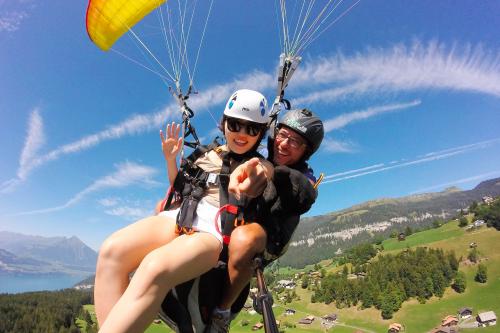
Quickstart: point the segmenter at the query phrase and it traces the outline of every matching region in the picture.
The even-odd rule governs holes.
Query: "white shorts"
[[[222,243],[222,236],[220,231],[221,229],[221,224],[220,217],[217,218],[217,222],[215,222],[215,218],[219,209],[219,208],[209,204],[203,197],[198,204],[196,212],[196,216],[193,223],[193,230],[198,231],[206,232],[212,235],[216,238]],[[176,208],[178,209],[163,211],[158,214],[160,216],[166,216],[176,220],[180,208]]]

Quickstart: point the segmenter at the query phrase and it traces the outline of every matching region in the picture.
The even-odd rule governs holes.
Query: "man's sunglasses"
[[[226,122],[228,130],[232,132],[239,132],[244,128],[247,135],[254,137],[260,134],[265,127],[265,125],[257,123],[251,122],[243,122],[237,119],[233,118],[226,117]]]

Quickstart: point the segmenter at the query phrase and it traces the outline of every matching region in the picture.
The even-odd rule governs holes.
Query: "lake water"
[[[53,290],[57,290],[66,288],[70,288],[90,275],[68,275],[64,274],[42,275],[8,275],[0,274],[0,293],[19,293],[31,291]]]

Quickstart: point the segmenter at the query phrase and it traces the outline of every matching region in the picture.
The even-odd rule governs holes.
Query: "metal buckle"
[[[209,173],[207,179],[206,183],[209,184],[217,185],[218,178],[218,174],[214,173]]]

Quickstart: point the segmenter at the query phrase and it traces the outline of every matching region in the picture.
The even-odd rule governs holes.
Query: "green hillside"
[[[379,311],[373,308],[361,310],[356,307],[339,309],[332,305],[310,303],[312,291],[296,287],[296,291],[300,299],[286,305],[279,304],[274,308],[277,320],[281,322],[281,328],[288,332],[354,332],[358,330],[365,332],[386,332],[390,324],[396,322],[405,325],[406,332],[427,332],[441,323],[442,318],[448,315],[455,315],[459,308],[466,307],[472,307],[475,315],[479,312],[494,310],[496,314],[500,314],[500,233],[492,228],[482,227],[472,232],[467,232],[458,227],[458,222],[452,221],[439,228],[425,231],[411,235],[405,241],[399,242],[391,238],[383,242],[384,249],[383,254],[398,252],[408,247],[425,246],[431,248],[440,248],[446,251],[454,250],[458,257],[466,258],[469,250],[469,243],[476,242],[481,261],[488,267],[488,281],[484,285],[474,281],[474,276],[477,270],[477,265],[466,265],[463,260],[460,264],[459,270],[465,272],[467,279],[467,290],[462,294],[458,294],[449,287],[441,299],[434,297],[424,304],[420,304],[415,300],[405,302],[400,310],[389,320],[383,320]],[[251,332],[251,327],[262,319],[259,315],[244,312],[232,322],[231,332]],[[333,313],[337,314],[340,322],[330,330],[322,326],[319,317]],[[300,325],[297,321],[308,315],[313,315],[318,318],[310,325]],[[480,332],[500,332],[500,326],[479,329]],[[292,308],[296,311],[295,315],[285,316],[283,311],[287,308]],[[478,329],[463,329],[464,332],[474,332]],[[249,322],[245,327],[241,324],[245,322]],[[291,328],[285,328],[287,322]]]
[[[280,321],[280,329],[289,332],[305,333],[324,332],[352,333],[358,331],[370,333],[385,333],[390,324],[396,322],[405,325],[406,332],[424,333],[439,325],[446,315],[455,315],[458,309],[466,306],[473,308],[474,315],[480,312],[492,310],[498,315],[500,311],[500,234],[496,229],[483,227],[469,233],[458,227],[458,222],[453,221],[438,228],[410,235],[405,241],[399,242],[391,238],[383,242],[384,249],[383,254],[394,253],[403,250],[407,247],[426,246],[430,248],[441,248],[446,251],[453,250],[460,257],[466,258],[469,250],[469,243],[476,242],[482,261],[488,268],[488,281],[484,285],[474,281],[474,276],[477,270],[477,265],[467,266],[461,261],[459,270],[465,272],[467,279],[467,290],[462,294],[458,294],[449,287],[441,299],[434,297],[424,304],[420,304],[415,300],[405,302],[400,310],[389,320],[383,320],[379,311],[373,308],[361,310],[356,307],[338,309],[333,304],[328,305],[310,302],[312,292],[299,286],[295,289],[299,299],[285,305],[275,299],[276,306],[274,308],[276,319]],[[250,312],[244,311],[232,322],[231,332],[247,333],[252,332],[252,326],[262,320],[260,315]],[[320,317],[333,313],[339,316],[338,324],[328,329],[322,326]],[[477,329],[461,329],[460,332],[500,332],[500,325],[492,327]],[[299,320],[308,315],[313,315],[317,317],[311,325],[304,325],[298,324]],[[147,332],[168,332],[155,325],[150,328]],[[288,307],[297,311],[294,315],[287,316],[283,313]]]
[[[370,333],[386,332],[389,325],[395,322],[403,324],[408,332],[422,333],[427,332],[441,323],[441,319],[448,315],[455,315],[458,309],[465,307],[472,307],[475,315],[479,312],[494,310],[498,317],[500,313],[500,232],[484,226],[471,232],[467,232],[458,227],[458,222],[452,221],[439,228],[416,233],[399,242],[394,239],[388,239],[382,243],[384,249],[381,254],[396,253],[410,247],[424,246],[430,248],[440,248],[446,251],[454,250],[458,258],[466,259],[470,250],[469,244],[475,241],[481,262],[488,268],[488,281],[484,285],[474,281],[474,276],[477,270],[477,264],[468,264],[462,260],[458,269],[466,274],[467,286],[465,293],[459,294],[448,287],[442,298],[433,297],[424,304],[420,304],[415,300],[403,303],[401,309],[389,320],[383,320],[379,311],[373,308],[361,310],[356,307],[339,309],[332,305],[310,303],[312,291],[300,288],[300,281],[295,289],[298,298],[286,305],[281,303],[275,298],[275,304],[274,310],[276,318],[280,321],[280,329],[286,332],[336,332],[341,333],[348,332],[352,333],[358,331]],[[247,311],[243,311],[232,323],[230,332],[252,332],[252,326],[262,320],[260,315]],[[339,319],[337,324],[331,328],[322,327],[320,317],[333,313],[337,314]],[[477,329],[461,329],[460,332],[500,332],[500,325],[492,327]],[[146,332],[151,333],[170,332],[164,324],[152,324]],[[311,325],[298,324],[299,320],[309,314],[317,317]],[[288,307],[297,311],[294,315],[287,316],[283,313]],[[331,270],[339,270],[338,266]]]
[[[483,262],[488,267],[488,281],[484,285],[474,281],[474,276],[477,270],[477,265],[467,266],[462,261],[459,270],[465,272],[467,279],[467,289],[463,294],[459,294],[448,287],[442,299],[434,298],[424,304],[420,304],[415,300],[404,303],[402,307],[391,320],[381,320],[380,311],[373,309],[359,310],[354,307],[346,309],[337,309],[334,305],[316,304],[309,304],[311,292],[301,290],[302,300],[296,304],[291,304],[305,313],[321,316],[330,313],[335,313],[339,315],[340,323],[356,326],[367,332],[386,332],[390,323],[397,322],[405,325],[407,332],[426,332],[437,326],[443,317],[456,314],[457,310],[465,306],[473,308],[474,313],[492,310],[498,315],[500,311],[500,233],[494,229],[484,227],[472,232],[466,232],[459,228],[457,222],[450,222],[437,229],[433,229],[412,235],[402,242],[393,239],[382,242],[386,249],[383,254],[399,251],[407,247],[422,246],[433,248],[441,248],[446,251],[453,250],[460,257],[466,258],[470,243],[475,242]],[[500,326],[482,329],[481,332],[500,332]],[[311,327],[312,332],[315,327]]]
[[[325,259],[331,258],[332,254],[339,250],[344,251],[360,243],[373,242],[378,238],[388,238],[392,232],[403,232],[408,226],[415,230],[422,230],[434,227],[435,223],[454,218],[461,209],[466,209],[474,202],[481,202],[484,196],[500,197],[500,178],[496,178],[481,183],[473,189],[464,191],[453,188],[441,192],[421,194],[398,198],[384,199],[379,199],[362,203],[339,211],[318,216],[302,218],[293,238],[287,253],[280,260],[283,265],[301,268],[309,264],[313,264]]]

